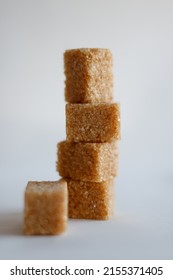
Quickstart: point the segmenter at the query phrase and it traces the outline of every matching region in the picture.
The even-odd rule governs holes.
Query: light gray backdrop
[[[13,0],[0,0],[0,173],[0,259],[40,259],[127,259],[134,258],[159,259],[173,259],[173,151],[172,146],[173,138],[172,111],[173,103],[173,1],[169,0],[61,0]],[[86,221],[70,221],[67,234],[56,237],[23,237],[21,232],[23,204],[23,193],[28,180],[56,180],[58,176],[55,170],[56,152],[56,144],[65,138],[65,116],[63,58],[63,53],[67,48],[94,47],[108,48],[112,51],[114,58],[114,72],[115,82],[114,99],[121,103],[122,139],[120,145],[119,175],[115,182],[116,194],[116,217],[111,221],[104,222]]]

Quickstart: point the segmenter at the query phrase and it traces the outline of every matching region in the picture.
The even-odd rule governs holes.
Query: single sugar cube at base
[[[98,182],[105,181],[117,175],[118,159],[118,148],[117,141],[113,141],[105,143],[77,143],[64,141],[59,143],[58,144],[58,159],[56,168],[60,175],[65,178],[69,178],[75,180]]]
[[[65,51],[64,56],[64,64],[66,80],[65,83],[65,98],[67,102],[74,103],[86,103],[107,102],[111,102],[113,99],[113,60],[111,52],[107,49],[93,48],[84,48],[80,49],[74,49]]]
[[[69,199],[69,204],[68,208],[69,214],[69,218],[81,219],[85,219],[106,220],[112,218],[114,211],[114,188],[113,179],[107,181],[98,183],[96,182],[87,182],[79,181],[67,180]]]
[[[42,235],[47,234],[54,235],[59,234],[65,231],[67,227],[68,207],[68,195],[67,184],[65,180],[62,179],[54,182],[46,181],[41,182],[33,181],[28,182],[25,192],[25,197],[24,220],[24,234],[29,235]]]
[[[66,128],[67,140],[75,142],[108,142],[114,139],[120,140],[120,107],[118,103],[100,103],[102,104],[96,103],[98,104],[66,104]]]

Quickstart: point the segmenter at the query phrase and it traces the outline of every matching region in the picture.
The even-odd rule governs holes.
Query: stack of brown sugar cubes
[[[58,144],[58,153],[57,170],[63,178],[58,181],[29,181],[25,190],[24,229],[25,235],[42,234],[60,234],[66,230],[68,217],[72,218],[105,220],[110,218],[113,214],[114,204],[114,189],[113,180],[117,173],[118,146],[117,144],[120,137],[120,111],[119,104],[113,102],[113,87],[112,56],[110,51],[106,49],[77,49],[66,51],[64,56],[66,80],[65,95],[67,103],[66,106],[66,124],[67,140]]]
[[[114,208],[114,178],[117,174],[118,160],[118,141],[120,138],[120,111],[119,104],[113,102],[113,84],[112,53],[107,49],[79,49],[67,50],[64,55],[65,74],[66,76],[65,86],[66,114],[66,133],[67,137],[66,141],[58,143],[58,153],[57,170],[62,177],[67,181],[68,193],[68,216],[71,218],[105,220],[112,217]]]

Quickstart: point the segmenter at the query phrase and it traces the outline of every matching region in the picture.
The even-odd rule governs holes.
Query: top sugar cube
[[[65,83],[65,101],[72,103],[87,103],[110,102],[113,100],[113,69],[112,55],[109,49],[87,48],[83,49],[74,49],[65,51],[64,56],[64,63],[66,80]]]

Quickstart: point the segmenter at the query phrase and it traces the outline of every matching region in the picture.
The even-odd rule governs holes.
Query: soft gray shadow
[[[0,235],[22,235],[22,218],[23,220],[22,212],[18,212],[16,213],[0,213]]]

